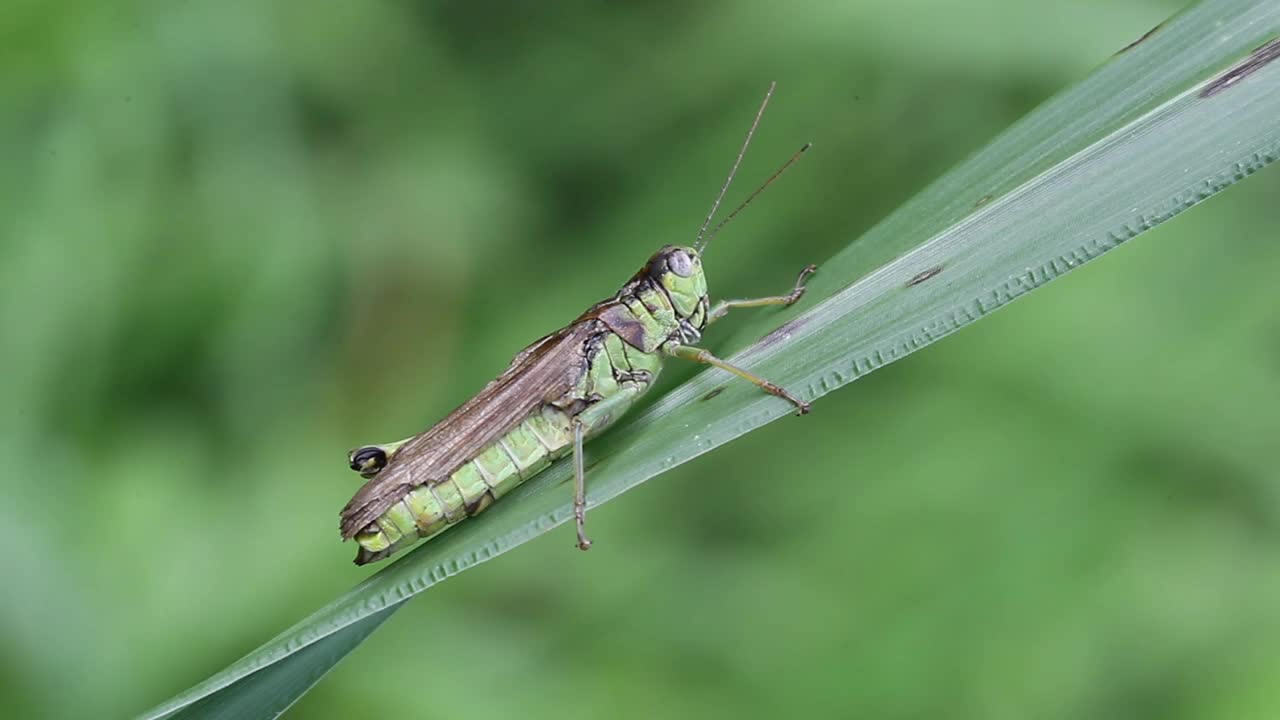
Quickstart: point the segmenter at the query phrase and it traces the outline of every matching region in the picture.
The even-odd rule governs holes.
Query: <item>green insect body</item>
[[[777,385],[730,364],[695,346],[706,327],[733,308],[789,305],[800,299],[811,265],[803,271],[789,294],[755,299],[722,301],[711,307],[701,256],[712,236],[807,149],[807,144],[706,237],[702,238],[733,177],[772,92],[772,85],[733,167],[692,247],[664,246],[612,297],[594,305],[569,325],[534,342],[515,357],[505,371],[459,408],[420,434],[400,442],[359,447],[348,454],[350,466],[368,480],[341,511],[341,534],[358,543],[356,565],[377,561],[477,514],[564,455],[574,454],[574,505],[578,548],[590,548],[584,529],[586,503],[583,443],[612,425],[654,384],[666,357],[676,357],[724,369],[795,405],[803,415],[810,406]]]
[[[726,301],[710,309],[700,256],[693,248],[668,246],[659,251],[614,297],[597,304],[564,329],[541,339],[517,355],[505,373],[439,424],[418,437],[392,444],[364,446],[349,453],[351,467],[370,479],[343,511],[342,534],[358,543],[357,565],[376,561],[475,514],[615,422],[656,380],[666,355],[720,366],[807,410],[809,406],[777,386],[730,365],[694,346],[708,323],[725,314],[731,307],[788,304],[800,299],[808,267],[789,295],[752,300]],[[445,442],[456,433],[441,431],[444,425],[461,432],[473,426],[494,424],[491,418],[468,423],[476,414],[510,400],[502,395],[513,381],[528,377],[548,378],[534,384],[536,402],[471,453],[454,454],[455,461],[414,462],[413,451],[430,445],[433,434]],[[591,544],[579,530],[579,547]],[[581,499],[576,507],[579,520],[585,509]]]

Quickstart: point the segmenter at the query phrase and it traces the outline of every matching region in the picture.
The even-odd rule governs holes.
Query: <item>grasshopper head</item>
[[[707,286],[699,253],[692,247],[665,246],[651,257],[646,266],[645,273],[650,279],[664,288],[671,300],[677,315],[700,329],[706,325]]]

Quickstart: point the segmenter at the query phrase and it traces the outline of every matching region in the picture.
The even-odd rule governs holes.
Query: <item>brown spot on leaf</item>
[[[941,266],[936,266],[921,272],[914,276],[906,282],[906,287],[911,287],[925,282],[941,273],[944,268]]]
[[[763,337],[754,345],[754,349],[762,349],[778,343],[789,338],[791,333],[797,330],[809,322],[809,318],[803,315],[786,323]]]
[[[986,194],[979,198],[974,207],[980,207],[984,205],[989,202],[992,198],[992,194]]]
[[[708,401],[718,396],[724,391],[724,386],[713,389],[701,398],[702,401]]]
[[[1208,98],[1221,92],[1280,57],[1280,38],[1276,38],[1254,50],[1249,57],[1206,85],[1199,94],[1199,98]]]
[[[1162,21],[1144,34],[1114,54],[1116,55],[1120,55],[1130,50],[1148,39],[1164,26],[1165,23]]]

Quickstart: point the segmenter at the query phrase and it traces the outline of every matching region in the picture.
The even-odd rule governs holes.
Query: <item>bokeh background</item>
[[[708,266],[716,294],[773,292],[804,263],[823,260],[1002,129],[1179,8],[1178,0],[885,0],[851,3],[170,2],[66,3],[8,0],[0,6],[0,541],[0,704],[6,717],[120,717],[139,712],[213,673],[364,577],[336,536],[336,513],[356,485],[343,460],[349,446],[404,436],[437,419],[504,367],[513,352],[613,291],[656,246],[692,238],[769,80],[780,84],[732,201],[806,140],[816,149],[718,240]],[[655,717],[1274,718],[1280,711],[1280,410],[1279,174],[1269,170],[957,335],[823,399],[806,422],[779,422],[646,484],[591,515],[597,549],[580,555],[564,527],[442,585],[402,610],[290,711],[293,717],[651,718]]]

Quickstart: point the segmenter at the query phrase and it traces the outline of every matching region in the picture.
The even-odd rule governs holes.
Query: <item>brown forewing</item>
[[[586,369],[585,343],[590,336],[600,331],[600,323],[594,317],[596,306],[570,325],[537,341],[518,354],[507,369],[478,393],[439,422],[402,446],[379,474],[359,489],[341,513],[341,534],[347,540],[378,518],[415,486],[446,478],[490,443],[510,430],[542,403],[559,399],[576,383]]]

